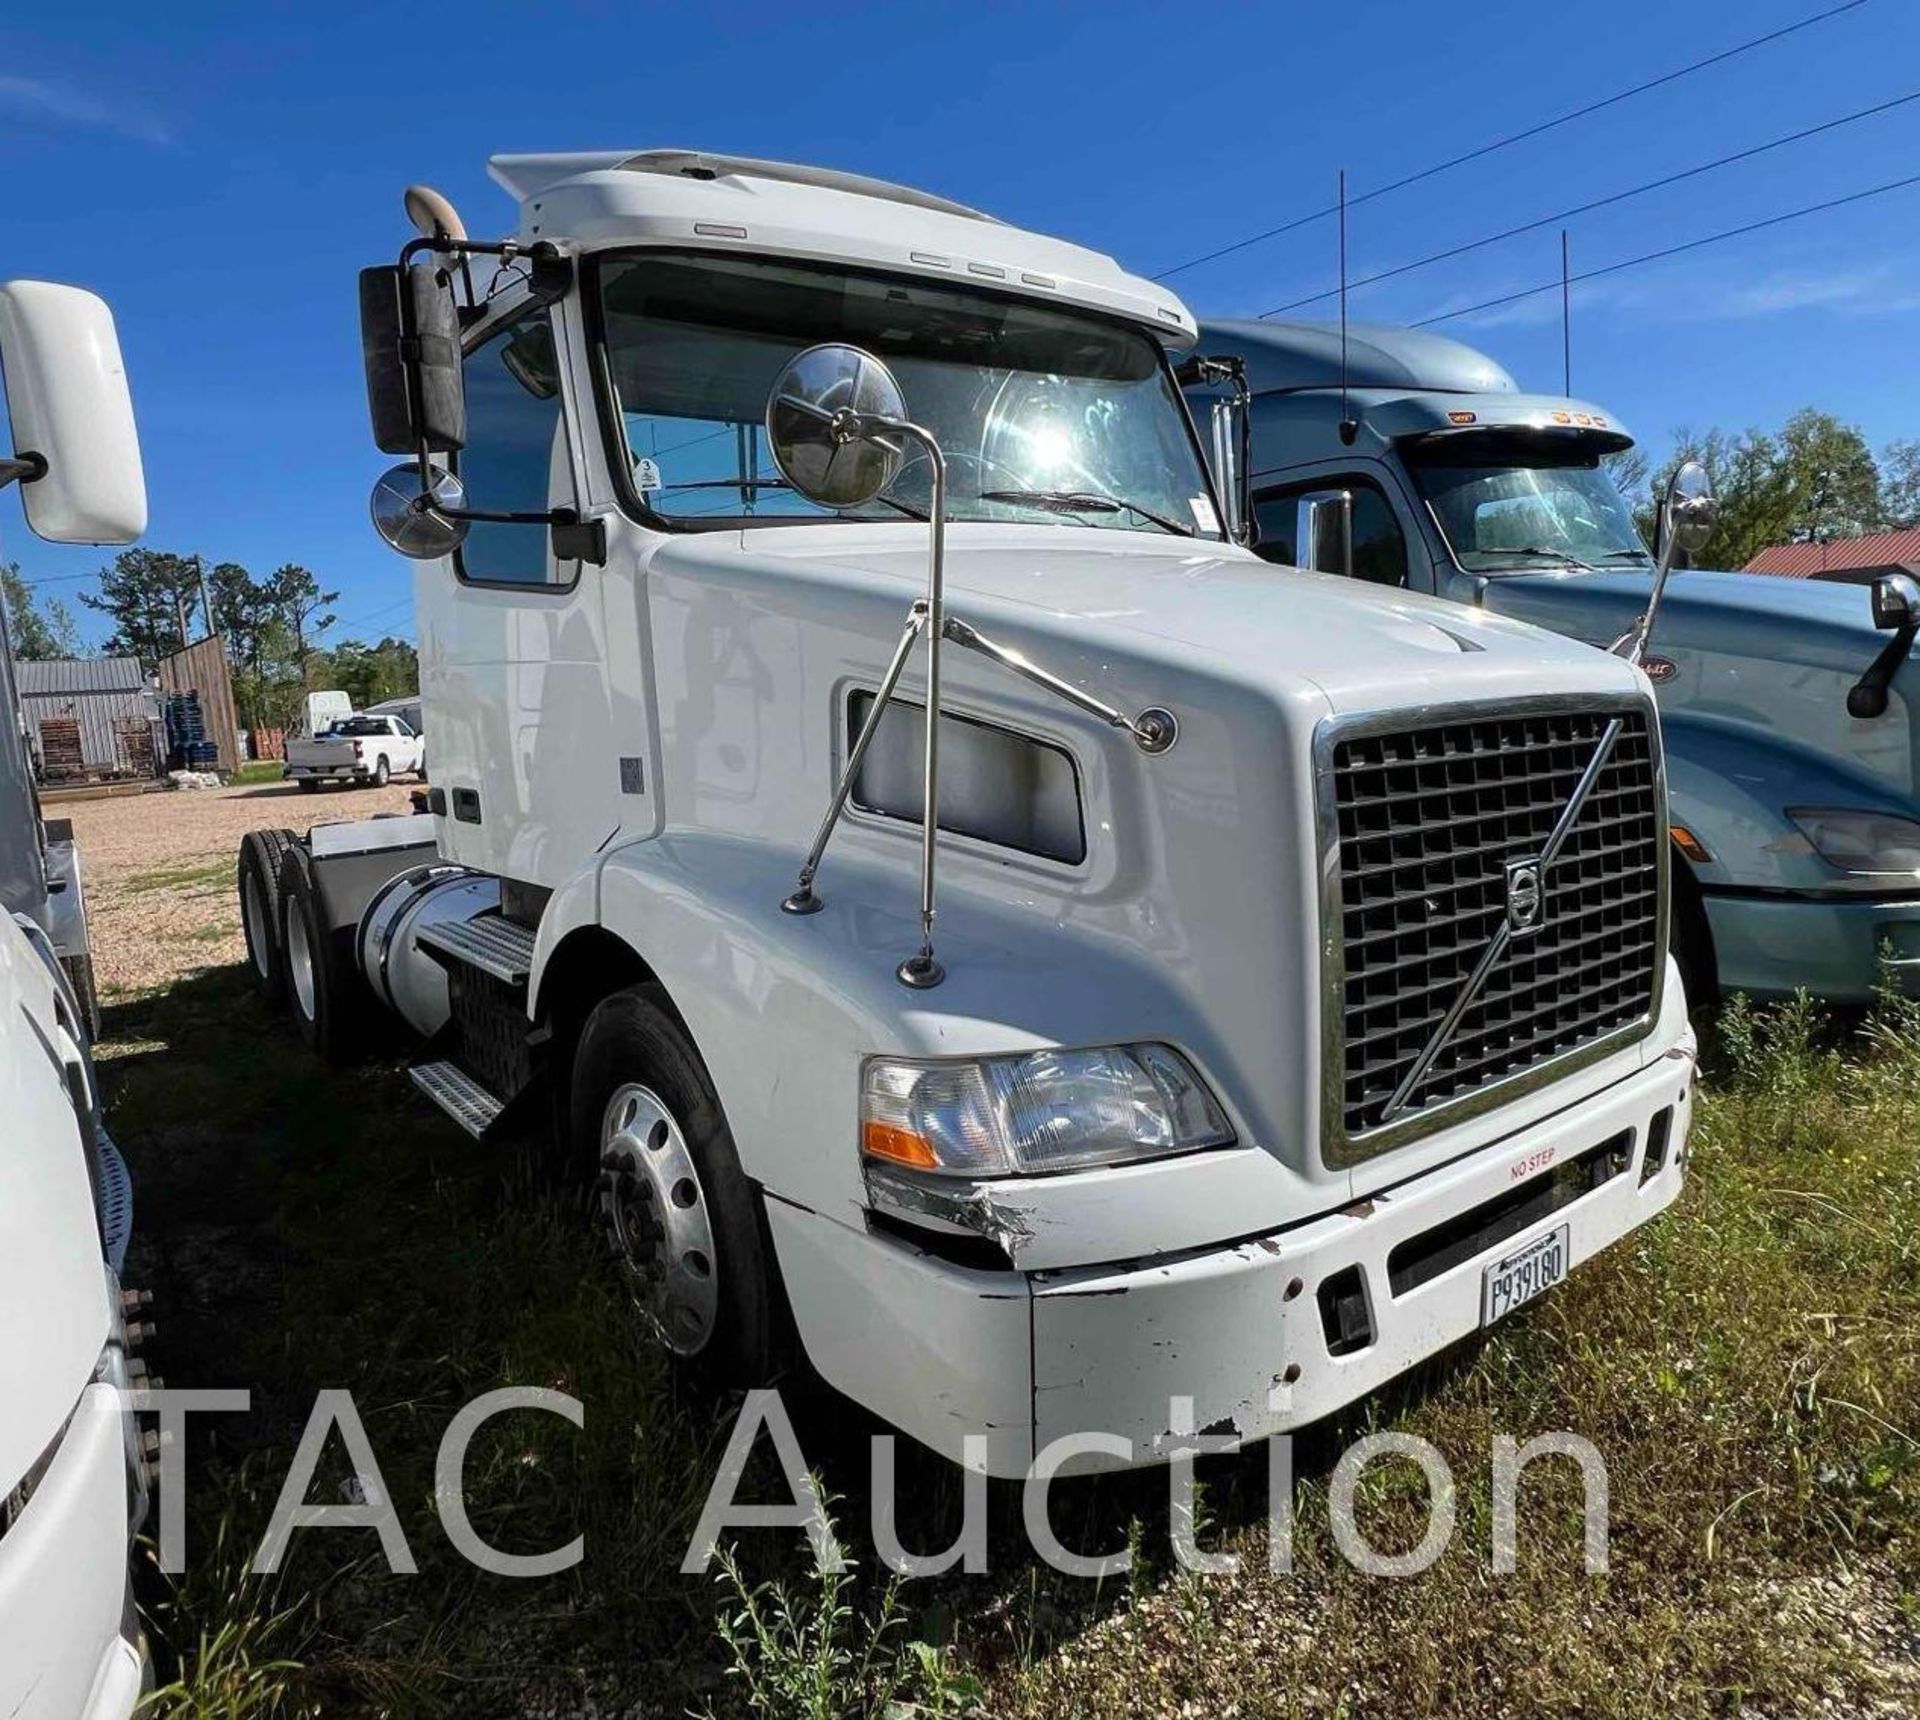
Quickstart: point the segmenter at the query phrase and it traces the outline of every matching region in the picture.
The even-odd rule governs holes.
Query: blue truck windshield
[[[763,424],[768,391],[787,360],[816,342],[847,341],[876,353],[895,372],[913,418],[936,434],[948,463],[948,514],[954,520],[1017,521],[1219,537],[1215,514],[1197,445],[1158,344],[1147,334],[1070,309],[934,282],[760,259],[653,253],[610,258],[598,270],[598,305],[618,418],[639,499],[653,514],[690,526],[834,516],[786,487],[766,446]],[[926,456],[915,452],[883,497],[839,517],[925,517],[931,488]]]
[[[1467,572],[1498,574],[1532,567],[1627,568],[1652,565],[1629,509],[1609,475],[1598,463],[1451,463],[1451,449],[1445,462],[1430,456],[1410,460],[1414,480],[1429,502],[1459,566]]]

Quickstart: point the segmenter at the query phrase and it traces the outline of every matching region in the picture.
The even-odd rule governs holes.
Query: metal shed
[[[160,713],[157,699],[136,658],[21,660],[16,665],[23,717],[38,770],[47,781],[80,780],[103,776],[153,777],[160,767],[157,734]]]

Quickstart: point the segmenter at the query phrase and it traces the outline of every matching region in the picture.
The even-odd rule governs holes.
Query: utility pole
[[[1563,228],[1560,235],[1562,316],[1563,330],[1563,395],[1571,398],[1570,276],[1569,243],[1567,230]]]
[[[183,651],[190,645],[187,602],[183,593],[175,591],[175,606],[181,647]]]

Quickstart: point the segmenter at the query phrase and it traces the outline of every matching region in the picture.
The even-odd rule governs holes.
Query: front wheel
[[[587,1019],[574,1060],[569,1127],[576,1162],[594,1167],[593,1215],[627,1289],[635,1314],[663,1348],[715,1385],[759,1385],[776,1378],[786,1358],[785,1322],[756,1190],[743,1173],[724,1113],[697,1051],[655,988],[640,986],[604,998]]]

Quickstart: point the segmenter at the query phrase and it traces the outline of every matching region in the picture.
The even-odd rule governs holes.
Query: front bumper
[[[1920,996],[1920,900],[1885,901],[1711,893],[1705,900],[1722,992],[1742,991],[1759,998],[1783,998],[1802,988],[1816,998],[1835,1003],[1868,1003],[1888,980],[1908,996]]]
[[[786,1287],[810,1360],[831,1385],[931,1447],[961,1460],[965,1434],[985,1435],[989,1473],[1019,1477],[1045,1445],[1066,1435],[1098,1431],[1128,1440],[1132,1465],[1163,1461],[1175,1448],[1172,1400],[1192,1400],[1191,1428],[1244,1443],[1321,1420],[1479,1327],[1483,1267],[1564,1224],[1570,1231],[1570,1264],[1575,1267],[1670,1205],[1683,1181],[1695,1068],[1691,1040],[1565,1111],[1352,1206],[1229,1246],[1107,1266],[1027,1273],[963,1268],[887,1233],[863,1232],[783,1202],[769,1201],[769,1218]],[[1609,1143],[1622,1167],[1567,1203],[1475,1240],[1469,1215],[1494,1217]],[[1372,1337],[1356,1349],[1331,1339],[1320,1292],[1357,1271]],[[1405,1260],[1455,1223],[1467,1231],[1468,1245],[1433,1254],[1423,1282],[1407,1283]],[[1649,1137],[1665,1112],[1666,1144],[1657,1169],[1647,1166]],[[1403,1268],[1397,1291],[1390,1258]]]
[[[125,1720],[151,1681],[146,1646],[131,1604],[128,1585],[129,1481],[121,1395],[109,1384],[94,1384],[83,1394],[51,1467],[0,1545],[0,1712],[13,1720]]]

